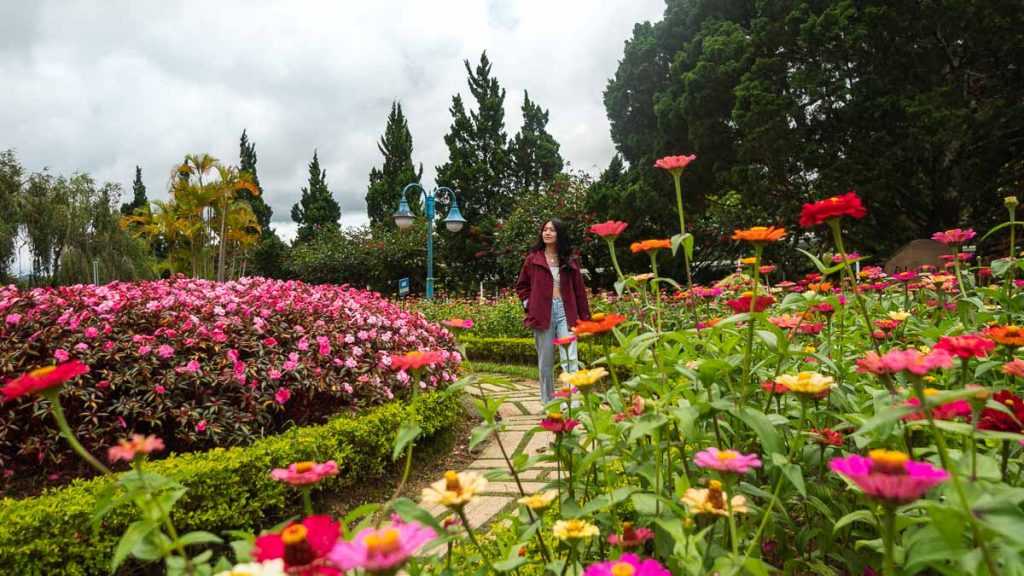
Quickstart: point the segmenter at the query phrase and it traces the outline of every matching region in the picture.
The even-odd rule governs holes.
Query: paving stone
[[[524,437],[524,432],[514,431],[508,431],[500,433],[502,444],[511,457],[514,452],[522,441]],[[503,458],[501,448],[496,440],[491,438],[481,452],[476,457],[479,459],[499,459]]]
[[[506,482],[494,482],[489,484],[483,494],[513,494],[517,499],[520,495],[518,486],[513,480]],[[528,495],[538,492],[545,486],[545,482],[530,482],[521,480],[523,488]]]
[[[475,528],[487,523],[491,518],[500,512],[514,500],[504,496],[481,496],[475,501],[469,504],[465,508],[465,513],[470,525]]]
[[[540,480],[546,480],[550,477],[554,477],[554,471],[542,468],[536,468],[528,470],[519,473],[520,479],[525,481]]]
[[[545,451],[550,448],[554,441],[554,434],[547,431],[538,431],[531,436],[528,442],[521,452],[532,456],[541,453],[539,450],[543,448]]]

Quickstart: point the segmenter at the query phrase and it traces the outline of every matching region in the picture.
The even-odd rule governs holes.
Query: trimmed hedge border
[[[534,338],[512,338],[504,337],[496,338],[461,335],[459,341],[466,345],[466,353],[471,361],[487,361],[497,363],[528,365],[537,365],[537,353]],[[581,359],[593,359],[604,356],[603,348],[587,342],[577,342],[578,350]]]
[[[395,435],[410,413],[423,429],[425,440],[454,424],[465,413],[458,393],[426,392],[411,404],[392,402],[355,415],[337,416],[325,424],[293,429],[245,447],[217,448],[207,452],[174,455],[147,466],[150,471],[176,479],[190,489],[176,506],[173,516],[176,527],[183,532],[201,529],[216,533],[228,529],[259,529],[288,516],[300,498],[297,490],[270,478],[269,470],[298,460],[336,460],[340,474],[323,482],[325,490],[337,491],[371,475],[382,473],[389,464]],[[109,514],[95,539],[88,524],[100,489],[112,483],[108,477],[77,481],[34,498],[0,500],[0,565],[5,573],[27,576],[56,574],[81,575],[109,573],[109,563],[120,535],[138,512],[130,505]]]

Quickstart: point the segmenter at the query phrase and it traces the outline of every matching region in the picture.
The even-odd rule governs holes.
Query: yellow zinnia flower
[[[601,379],[609,374],[605,368],[595,368],[593,369],[581,369],[574,373],[562,373],[560,376],[560,381],[565,384],[576,387],[581,390],[586,389],[591,387]]]
[[[598,527],[583,520],[558,520],[553,527],[553,534],[560,540],[577,540],[589,537],[598,536],[600,533]]]
[[[912,315],[904,310],[900,309],[899,311],[890,311],[888,314],[889,318],[893,320],[901,321],[901,322],[906,320]]]
[[[722,489],[721,483],[716,480],[712,480],[706,489],[691,488],[687,490],[682,498],[682,502],[688,505],[690,514],[713,514],[723,516],[729,516],[729,508],[726,504],[727,495]],[[728,501],[734,514],[748,513],[748,509],[745,505],[745,497],[741,495],[735,495]]]
[[[835,386],[834,380],[830,377],[824,376],[816,372],[800,372],[796,375],[789,375],[785,374],[777,376],[775,382],[784,385],[792,392],[800,394],[815,395],[820,394],[827,391]]]
[[[550,490],[548,491],[534,494],[530,496],[518,499],[518,503],[525,505],[531,509],[537,511],[545,510],[549,507],[558,494],[558,490]]]
[[[422,489],[421,499],[424,504],[440,504],[453,509],[460,509],[468,503],[477,499],[477,493],[486,488],[488,481],[478,473],[467,471],[457,473],[453,471],[447,471],[443,478]]]

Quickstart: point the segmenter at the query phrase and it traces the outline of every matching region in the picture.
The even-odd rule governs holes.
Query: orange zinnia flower
[[[987,336],[997,343],[1002,345],[1018,347],[1024,345],[1024,328],[1014,325],[999,325],[993,326],[986,329]]]
[[[608,314],[595,314],[591,320],[579,320],[577,325],[571,329],[576,335],[581,336],[604,334],[611,331],[614,327],[626,320],[625,316],[617,314],[612,313]]]
[[[777,241],[786,235],[786,231],[784,228],[756,226],[745,230],[735,230],[732,240],[745,240],[757,244]]]
[[[633,253],[648,252],[655,251],[661,249],[671,249],[671,241],[666,239],[651,239],[631,244],[631,250]]]

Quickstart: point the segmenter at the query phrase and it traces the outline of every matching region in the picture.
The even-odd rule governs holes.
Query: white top
[[[550,268],[554,283],[555,287],[560,285],[560,274],[558,266],[551,266]]]

